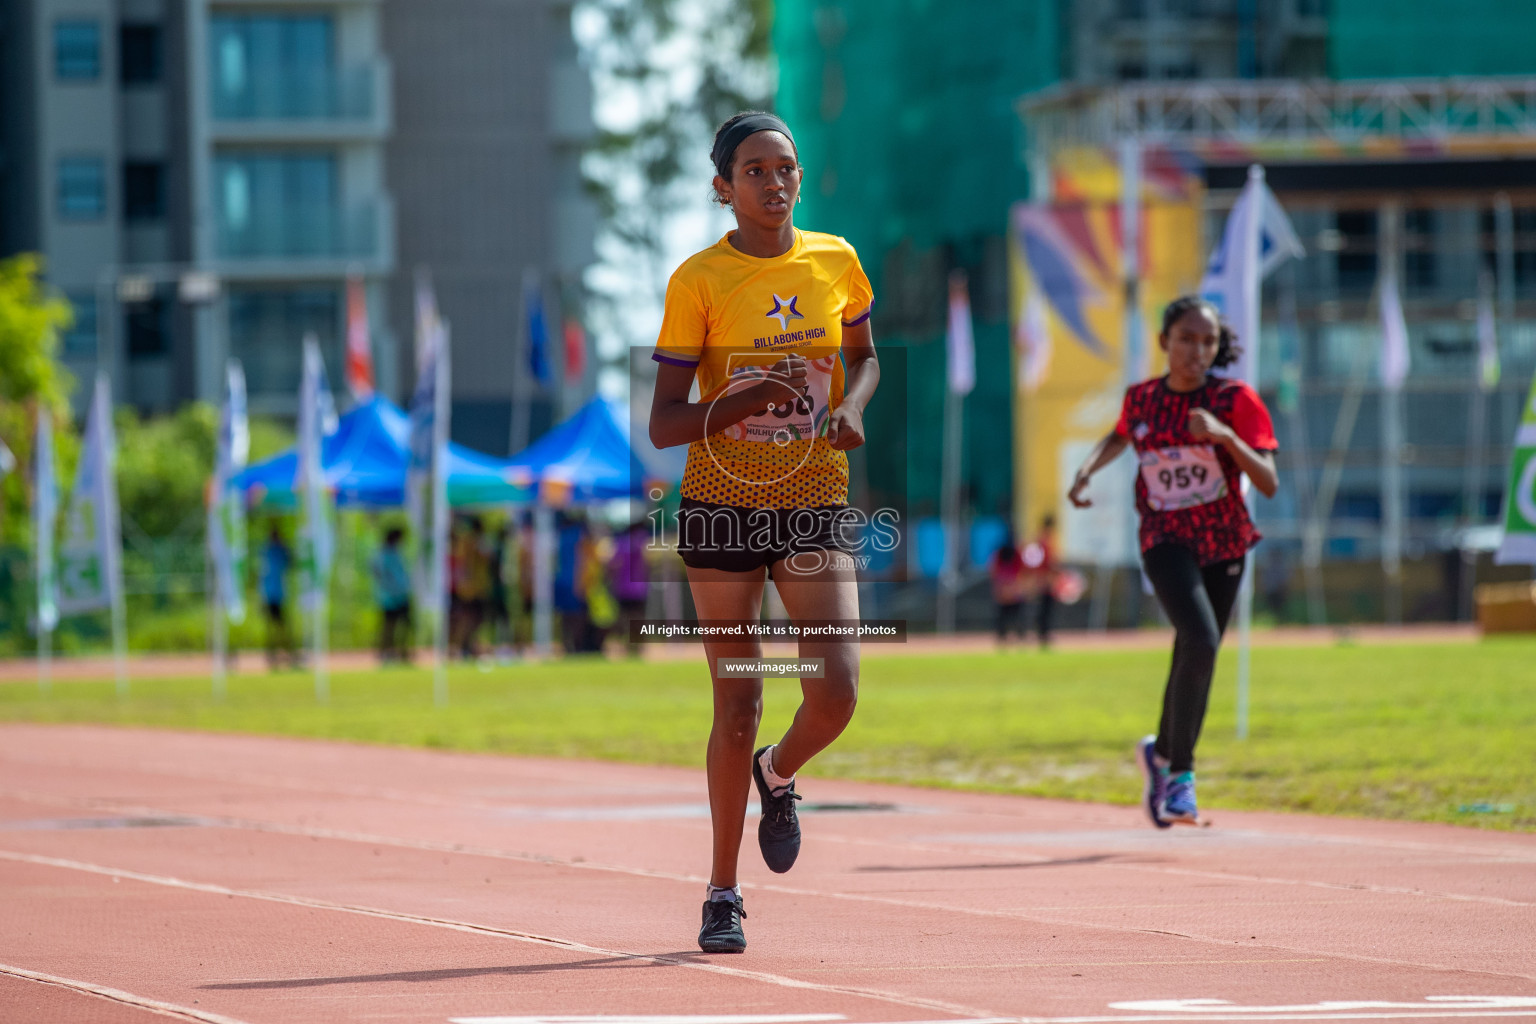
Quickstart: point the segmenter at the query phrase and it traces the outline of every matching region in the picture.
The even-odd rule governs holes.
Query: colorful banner
[[[229,622],[239,624],[245,619],[244,583],[248,556],[244,495],[230,483],[246,466],[249,450],[249,436],[244,373],[239,360],[229,360],[226,374],[226,397],[221,413],[213,480],[210,486],[208,540],[220,601]]]
[[[1495,557],[1496,564],[1515,564],[1536,565],[1536,379],[1534,377],[1515,436],[1506,494],[1503,539]]]
[[[951,275],[949,286],[949,304],[948,327],[946,337],[948,386],[951,393],[961,396],[967,395],[973,390],[975,381],[975,360],[971,308],[967,284],[963,274]]]
[[[407,472],[406,497],[410,536],[415,545],[416,557],[413,575],[417,607],[429,610],[437,608],[435,596],[442,585],[444,553],[434,556],[432,520],[437,501],[435,491],[439,428],[439,380],[442,375],[443,354],[447,347],[448,326],[440,315],[430,281],[424,272],[418,274],[416,285],[416,383],[409,409],[410,431],[410,459]]]
[[[98,375],[88,416],[85,438],[66,515],[66,535],[60,552],[58,610],[63,616],[110,608],[121,595],[121,542],[114,462],[115,448],[110,387],[105,375]]]
[[[52,417],[45,404],[39,403],[35,442],[35,475],[32,509],[37,590],[36,619],[39,631],[51,633],[59,621],[58,591],[54,550],[54,543],[58,506],[57,484]]]
[[[1117,465],[1094,479],[1092,509],[1072,512],[1064,496],[1072,474],[1094,444],[1114,427],[1128,378],[1148,376],[1163,364],[1152,336],[1164,305],[1179,295],[1196,291],[1202,267],[1201,227],[1203,192],[1198,178],[1179,164],[1150,161],[1144,164],[1138,252],[1142,322],[1150,326],[1136,367],[1126,367],[1125,284],[1122,256],[1118,162],[1114,153],[1080,150],[1067,152],[1051,169],[1058,194],[1072,199],[1051,204],[1017,204],[1011,213],[1009,249],[1015,359],[1015,504],[1020,535],[1031,535],[1044,515],[1055,515],[1060,526],[1061,557],[1068,562],[1128,565],[1137,555],[1125,528],[1125,511],[1132,499],[1132,470]]]
[[[375,377],[364,283],[360,277],[352,275],[347,278],[346,293],[346,345],[345,374],[347,387],[354,400],[361,403],[373,395],[375,388]]]
[[[331,492],[325,477],[321,453],[324,437],[336,430],[336,420],[317,339],[310,333],[303,341],[303,372],[299,407],[297,452],[298,462],[296,486],[302,505],[300,568],[301,576],[301,603],[305,609],[317,615],[323,615],[334,554],[333,505]],[[315,627],[323,632],[323,625],[318,619]]]

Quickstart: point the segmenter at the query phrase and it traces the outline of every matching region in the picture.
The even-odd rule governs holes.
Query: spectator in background
[[[378,650],[381,664],[392,662],[409,663],[412,659],[412,607],[411,579],[401,548],[404,532],[400,527],[392,527],[386,532],[383,545],[375,555],[370,566],[381,617]]]
[[[632,657],[638,657],[641,648],[632,638],[631,621],[645,617],[649,587],[649,567],[646,560],[646,547],[648,538],[647,523],[642,519],[633,523],[616,538],[613,557],[610,563],[610,578],[612,582],[612,592],[618,604],[618,628],[627,645],[627,652]]]
[[[584,649],[589,626],[585,589],[586,572],[583,561],[587,551],[585,540],[586,528],[581,520],[568,513],[561,513],[557,525],[557,552],[553,593],[554,609],[559,614],[562,640],[566,653],[575,653]]]
[[[609,566],[613,558],[613,541],[598,524],[590,527],[584,539],[581,558],[582,588],[587,610],[586,630],[580,649],[586,653],[602,653],[608,632],[619,619],[619,606],[613,595],[609,578]]]
[[[503,661],[510,660],[514,653],[513,634],[509,605],[509,575],[516,574],[514,524],[509,520],[501,529],[496,531],[489,552],[490,586],[486,615],[492,644],[497,658]]]
[[[270,529],[268,539],[260,550],[260,589],[267,619],[266,650],[270,670],[279,670],[285,657],[290,667],[298,668],[299,660],[294,639],[286,621],[287,575],[293,563],[292,551],[284,541],[279,527],[274,523]]]
[[[475,660],[479,657],[478,633],[484,619],[491,590],[491,572],[489,555],[485,548],[483,523],[477,515],[464,518],[463,528],[457,531],[452,546],[450,565],[452,583],[450,616],[451,630],[450,644],[464,660]]]
[[[1010,631],[1022,640],[1025,632],[1022,617],[1025,566],[1023,558],[1016,545],[1011,529],[989,561],[988,567],[993,599],[997,609],[996,628],[998,644],[1005,644]]]
[[[1035,622],[1040,645],[1043,649],[1050,646],[1057,571],[1054,534],[1055,517],[1047,514],[1042,520],[1036,539],[1027,545],[1022,556],[1026,578],[1025,591],[1037,602]]]

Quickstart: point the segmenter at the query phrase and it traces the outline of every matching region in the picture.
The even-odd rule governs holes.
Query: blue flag
[[[542,386],[548,386],[552,380],[548,351],[549,347],[548,332],[543,300],[543,292],[536,274],[529,272],[524,279],[524,305],[526,317],[529,371]]]

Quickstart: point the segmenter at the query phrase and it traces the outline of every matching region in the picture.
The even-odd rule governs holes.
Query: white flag
[[[1477,313],[1477,339],[1479,387],[1486,392],[1497,388],[1501,375],[1501,365],[1493,303],[1493,290],[1490,277],[1484,273],[1480,282]]]
[[[1379,302],[1382,331],[1382,345],[1380,361],[1381,382],[1387,389],[1400,390],[1408,375],[1410,362],[1408,334],[1395,270],[1388,265],[1381,274],[1379,296]]]
[[[232,358],[227,365],[226,396],[221,415],[214,474],[210,489],[208,539],[219,595],[229,621],[238,624],[245,620],[244,582],[248,555],[247,528],[243,495],[231,483],[245,467],[249,451],[249,436],[245,381],[241,364]]]
[[[949,314],[947,337],[948,382],[950,392],[961,396],[968,395],[975,385],[975,364],[973,330],[968,290],[964,276],[957,272],[950,277]]]
[[[36,618],[40,630],[51,632],[58,623],[57,584],[54,554],[54,534],[57,516],[57,487],[52,418],[45,404],[39,403],[36,436],[34,441],[35,475],[32,510],[37,588]]]
[[[121,587],[121,545],[115,475],[115,443],[109,382],[104,374],[98,375],[86,427],[85,437],[66,516],[66,534],[61,552],[58,603],[61,614],[69,615],[111,607]]]
[[[334,551],[334,542],[331,518],[331,497],[324,472],[322,454],[324,437],[335,430],[334,405],[330,400],[323,363],[317,339],[311,334],[304,338],[297,451],[298,461],[296,484],[303,510],[301,537],[302,550],[300,559],[303,582],[302,602],[309,611],[323,609]],[[330,412],[328,425],[327,406]]]
[[[409,411],[410,431],[410,450],[406,486],[406,499],[409,529],[417,554],[414,578],[417,603],[421,608],[434,609],[442,570],[434,567],[446,559],[446,554],[433,555],[435,531],[432,518],[437,504],[434,488],[436,456],[439,431],[439,382],[446,386],[444,361],[441,355],[447,347],[448,328],[439,313],[431,283],[425,271],[417,273],[415,304],[415,345],[417,377]]]
[[[1300,258],[1306,253],[1280,204],[1265,182],[1262,166],[1251,166],[1248,181],[1226,220],[1221,242],[1211,256],[1200,289],[1201,296],[1215,305],[1225,321],[1237,332],[1241,356],[1236,364],[1216,371],[1221,375],[1254,383],[1257,378],[1260,331],[1260,287],[1263,279],[1288,258]]]
[[[1052,343],[1047,320],[1047,307],[1044,296],[1031,278],[1024,287],[1023,311],[1019,318],[1016,337],[1018,349],[1018,386],[1026,392],[1033,393],[1038,389],[1049,371],[1052,352]]]

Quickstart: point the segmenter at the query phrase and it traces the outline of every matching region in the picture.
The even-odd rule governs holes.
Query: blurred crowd
[[[510,661],[524,656],[533,648],[535,611],[534,528],[528,516],[511,516],[494,521],[480,515],[460,514],[452,522],[448,563],[448,643],[450,655],[469,662]],[[632,657],[639,647],[629,642],[629,620],[644,616],[653,574],[646,557],[647,531],[644,520],[614,530],[601,518],[563,512],[557,517],[551,564],[554,643],[566,654],[602,654],[613,637],[620,637]],[[403,528],[389,527],[368,563],[379,622],[377,649],[382,664],[410,664],[416,643],[413,574]],[[271,668],[300,667],[302,659],[294,629],[288,624],[289,576],[296,559],[280,528],[274,524],[258,555],[259,584],[266,621],[266,651]]]

